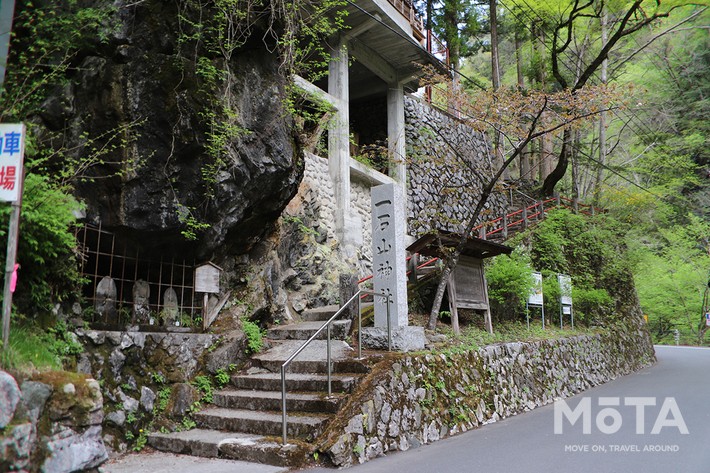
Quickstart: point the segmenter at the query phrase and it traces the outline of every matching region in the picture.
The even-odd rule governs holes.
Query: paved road
[[[204,458],[160,452],[140,453],[126,455],[119,459],[112,460],[99,467],[99,473],[288,473],[288,468],[277,467],[248,462],[222,459]]]
[[[561,424],[562,434],[555,434],[554,407],[550,405],[444,440],[406,452],[397,452],[347,470],[353,473],[466,473],[470,472],[581,473],[667,473],[671,472],[694,473],[710,473],[710,349],[658,346],[656,350],[659,363],[651,367],[592,389],[567,400],[571,412],[578,408],[578,403],[591,402],[590,433],[584,435],[581,416],[573,425],[563,416]],[[602,433],[603,429],[615,430],[613,416],[606,417],[599,404],[608,398],[619,399],[621,406],[615,408],[622,426],[614,433]],[[656,405],[644,407],[624,406],[625,400],[632,403],[647,402],[649,397],[657,401]],[[334,473],[332,469],[308,469],[308,473]],[[637,425],[637,411],[644,412],[642,425]],[[660,417],[659,433],[651,434]],[[681,423],[686,425],[688,433],[683,435]],[[604,424],[596,425],[598,416]]]

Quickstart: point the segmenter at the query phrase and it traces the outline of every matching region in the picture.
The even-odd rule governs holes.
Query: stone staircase
[[[348,333],[350,321],[335,321],[331,327],[332,397],[327,397],[326,340],[314,340],[290,365],[287,372],[287,425],[288,445],[281,445],[282,422],[281,405],[281,366],[338,308],[334,306],[305,311],[302,315],[303,322],[270,328],[267,334],[272,343],[271,349],[252,357],[252,367],[245,372],[232,376],[232,385],[213,394],[213,404],[193,414],[198,428],[187,431],[168,433],[152,433],[148,439],[148,444],[159,450],[204,457],[217,457],[264,463],[280,466],[297,466],[305,463],[313,452],[312,442],[322,433],[328,422],[336,413],[361,376],[368,371],[367,365],[355,358],[356,354],[343,339]]]

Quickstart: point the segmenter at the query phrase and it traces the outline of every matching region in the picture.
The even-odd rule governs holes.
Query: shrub
[[[579,288],[573,287],[573,298],[575,319],[588,325],[597,324],[608,318],[609,314],[613,313],[615,307],[614,300],[605,289],[597,289]]]
[[[46,177],[28,173],[25,180],[18,249],[17,262],[21,264],[16,292],[13,299],[20,312],[31,314],[49,311],[53,303],[64,301],[77,292],[81,280],[76,261],[76,241],[71,230],[76,220],[74,213],[82,207],[66,190],[52,185]],[[7,233],[10,205],[5,205],[0,208],[0,246],[4,249],[7,244]],[[0,265],[5,268],[5,251],[0,253]]]
[[[506,319],[514,319],[525,308],[525,302],[532,290],[534,283],[529,257],[519,248],[509,255],[501,255],[494,258],[492,262],[486,269],[486,278],[488,283],[489,297],[492,313],[497,320]]]
[[[260,352],[263,346],[263,335],[262,331],[259,326],[255,323],[245,319],[242,322],[242,328],[245,334],[247,341],[247,354],[252,354]]]

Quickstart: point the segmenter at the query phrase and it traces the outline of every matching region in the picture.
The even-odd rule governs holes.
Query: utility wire
[[[614,109],[613,112],[616,117],[623,122],[639,137],[647,136],[651,136],[664,131],[660,130],[654,131],[636,115],[627,111],[623,110]],[[522,0],[529,9],[523,10],[519,10],[532,22],[539,21],[544,22],[545,20],[528,4],[526,0]],[[531,37],[539,41],[539,38],[535,38],[534,32],[526,22],[521,20],[520,16],[503,2],[498,2],[507,10],[531,33]],[[564,60],[560,62],[571,74],[575,73],[571,66]],[[543,41],[540,43],[551,53],[551,47]],[[593,76],[598,80],[598,74],[596,71]],[[580,59],[585,67],[587,67],[582,58]],[[533,14],[538,18],[533,18],[529,13]]]
[[[636,128],[634,130],[638,136],[644,136],[644,132],[639,132],[639,128],[645,129],[646,134],[652,135],[658,133],[650,129],[647,125],[634,115],[624,111],[615,111],[616,117],[624,121],[624,118],[620,117],[618,113],[623,113],[627,122],[634,122]],[[507,10],[531,33],[531,37],[537,39],[551,54],[553,49],[546,43],[536,38],[532,29],[525,21],[521,21],[521,19],[512,8],[508,7],[505,2],[498,2]],[[527,0],[523,0],[528,9],[524,10],[520,10],[525,17],[532,22],[540,21],[544,23],[545,21],[529,4]],[[568,71],[574,75],[576,71],[564,60],[560,62]],[[579,58],[585,68],[587,66],[583,58]],[[598,73],[594,71],[594,77],[598,80]],[[571,53],[565,52],[567,60]],[[529,14],[534,14],[536,18],[534,18]]]

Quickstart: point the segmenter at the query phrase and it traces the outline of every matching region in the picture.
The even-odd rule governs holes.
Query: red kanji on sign
[[[7,190],[14,190],[15,186],[16,178],[16,166],[0,166],[0,188]]]

